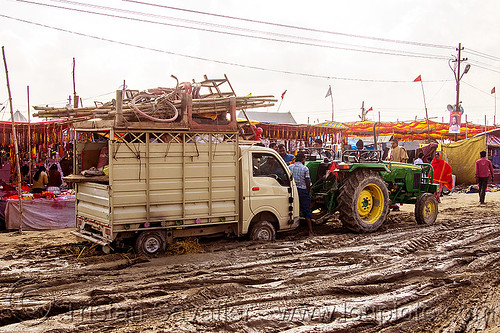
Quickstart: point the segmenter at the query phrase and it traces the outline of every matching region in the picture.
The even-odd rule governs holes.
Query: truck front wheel
[[[156,230],[152,230],[148,231],[143,231],[137,238],[135,244],[135,249],[136,253],[141,254],[148,256],[153,256],[164,253],[166,248],[166,244],[167,244],[165,236],[163,232]]]
[[[257,221],[251,228],[250,234],[249,235],[249,239],[257,241],[257,240],[264,241],[270,241],[275,240],[276,231],[275,230],[274,226],[270,222],[263,220],[261,221]]]
[[[434,223],[437,217],[438,213],[438,203],[434,195],[430,193],[425,193],[418,197],[415,206],[415,218],[418,224],[430,224]]]
[[[365,169],[361,169],[354,172],[347,177],[342,185],[339,197],[339,205],[340,219],[345,227],[357,232],[372,232],[378,229],[384,222],[388,212],[389,194],[387,187],[381,176],[376,172]]]

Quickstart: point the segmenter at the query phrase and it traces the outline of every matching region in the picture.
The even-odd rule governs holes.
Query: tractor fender
[[[360,163],[358,164],[353,164],[351,168],[347,171],[349,172],[353,172],[356,170],[361,168],[362,169],[372,170],[380,172],[390,172],[390,169],[384,164],[377,164],[371,165],[367,163]],[[339,171],[341,170],[337,170],[335,171]]]

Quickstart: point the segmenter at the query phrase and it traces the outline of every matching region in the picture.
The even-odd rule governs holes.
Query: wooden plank
[[[78,183],[85,182],[109,182],[109,177],[108,175],[98,176],[87,176],[71,174],[62,178],[66,182]]]

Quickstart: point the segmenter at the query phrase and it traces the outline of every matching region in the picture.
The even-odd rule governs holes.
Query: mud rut
[[[216,241],[207,244],[208,253],[147,259],[142,258],[122,259],[109,262],[76,261],[74,256],[64,256],[55,246],[36,253],[27,252],[5,256],[0,264],[0,331],[55,332],[121,331],[217,332],[226,331],[251,332],[326,332],[335,331],[370,332],[431,331],[454,332],[473,332],[500,324],[500,219],[493,208],[490,216],[482,219],[467,218],[467,212],[461,211],[461,217],[429,226],[417,226],[410,214],[391,216],[381,232],[365,235],[352,234],[334,226],[318,227],[319,237],[305,238],[298,234],[284,235],[274,243],[262,243],[235,241]]]

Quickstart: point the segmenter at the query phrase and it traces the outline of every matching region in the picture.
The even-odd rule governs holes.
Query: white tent
[[[27,122],[27,120],[25,116],[18,110],[14,112],[14,121],[17,122]],[[9,118],[9,121],[12,121],[12,118]]]

